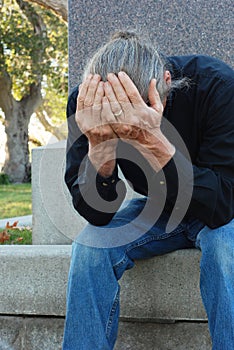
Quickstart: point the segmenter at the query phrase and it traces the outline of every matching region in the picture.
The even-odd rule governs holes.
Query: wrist
[[[112,154],[107,154],[103,155],[99,153],[97,154],[98,153],[89,152],[88,156],[91,162],[97,171],[100,176],[104,177],[108,177],[112,175],[115,168],[116,162],[115,158],[116,156],[114,151]]]
[[[170,142],[161,131],[158,132],[153,134],[146,140],[148,141],[143,144],[139,144],[139,150],[142,154],[145,157],[156,172],[160,171],[173,157],[175,153],[175,146],[172,144]]]
[[[99,175],[105,178],[109,177],[113,174],[115,167],[116,163],[115,160],[111,160],[109,161],[104,164],[98,169],[97,170]]]

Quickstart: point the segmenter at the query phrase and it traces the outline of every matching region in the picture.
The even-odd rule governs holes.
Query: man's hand
[[[156,80],[154,79],[150,82],[148,95],[149,97],[150,107],[145,103],[134,84],[125,72],[120,72],[117,76],[113,74],[108,74],[108,81],[104,85],[105,96],[107,96],[111,109],[113,113],[103,116],[106,118],[106,122],[110,124],[115,134],[123,140],[132,144],[138,149],[149,162],[154,169],[158,172],[172,158],[175,152],[175,148],[162,133],[160,128],[163,111],[163,106],[156,88]]]
[[[95,75],[89,75],[85,81],[81,84],[77,100],[77,107],[75,119],[80,129],[87,137],[89,141],[89,151],[88,155],[90,160],[101,176],[107,177],[111,175],[115,167],[116,149],[118,137],[110,126],[105,121],[102,115],[112,114],[107,98],[104,95],[104,86],[100,76],[95,74]]]

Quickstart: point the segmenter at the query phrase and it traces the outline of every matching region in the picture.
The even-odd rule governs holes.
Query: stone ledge
[[[71,250],[71,246],[22,246],[6,246],[0,246],[1,265],[0,276],[1,283],[0,294],[0,314],[50,315],[63,316],[65,311],[65,300],[66,288]]]
[[[208,327],[206,323],[181,322],[177,322],[174,324],[142,323],[124,322],[120,322],[118,336],[115,348],[115,350],[199,350],[211,350],[211,342]]]
[[[180,322],[173,324],[141,323],[126,322],[120,321],[119,326],[118,338],[116,343],[115,350],[198,350],[211,350],[210,338],[207,325],[206,323],[202,323]],[[61,350],[62,340],[63,336],[64,318],[24,317],[14,317],[0,316],[0,350]]]
[[[168,322],[176,320],[206,320],[206,316],[201,302],[199,290],[199,264],[200,252],[195,250],[184,250],[147,260],[137,261],[135,266],[132,270],[125,273],[121,281],[121,317],[128,320],[134,319],[138,320]],[[0,276],[1,283],[0,294],[0,314],[17,315],[49,315],[64,316],[67,280],[71,251],[71,246],[67,245],[51,246],[47,245],[31,246],[7,246],[0,246],[1,265]]]

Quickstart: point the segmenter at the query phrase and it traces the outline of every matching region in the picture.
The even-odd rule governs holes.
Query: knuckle
[[[85,98],[83,94],[80,93],[78,96],[78,102],[84,102]]]
[[[126,124],[124,125],[122,125],[122,133],[125,133],[123,134],[128,133],[131,131],[131,126]]]
[[[135,91],[133,91],[128,94],[128,95],[130,99],[130,100],[134,100],[138,99],[139,96],[137,92]]]
[[[102,131],[102,136],[106,138],[108,138],[111,134],[109,129],[107,128],[103,128]]]
[[[84,102],[84,106],[86,107],[90,107],[94,104],[93,103],[91,99],[85,99]]]
[[[125,103],[129,102],[128,98],[125,94],[121,93],[120,95],[119,93],[119,99],[118,97],[119,102],[124,103]]]
[[[96,103],[94,104],[93,105],[93,110],[98,112],[99,111],[101,110],[102,106],[101,104]]]

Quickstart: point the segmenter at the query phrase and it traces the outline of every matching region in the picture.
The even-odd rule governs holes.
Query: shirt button
[[[164,181],[160,181],[160,185],[164,185],[166,183]]]

